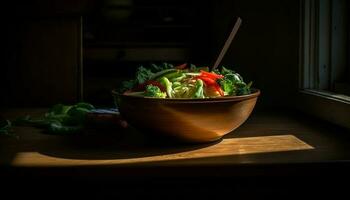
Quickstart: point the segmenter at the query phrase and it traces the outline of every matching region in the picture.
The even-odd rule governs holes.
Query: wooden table
[[[67,177],[86,180],[123,180],[123,184],[129,180],[178,180],[182,178],[189,180],[213,179],[220,178],[239,180],[243,183],[253,177],[261,177],[265,180],[272,177],[290,177],[315,176],[337,177],[346,175],[349,168],[350,152],[350,136],[349,131],[293,112],[255,112],[244,125],[235,131],[227,135],[220,141],[207,144],[179,144],[156,139],[134,129],[111,128],[91,130],[83,136],[61,136],[44,134],[38,129],[26,127],[15,127],[14,130],[20,139],[0,137],[1,154],[0,161],[0,174],[5,177],[29,177],[34,178],[43,177],[58,178]],[[39,115],[45,111],[41,109],[14,109],[3,113],[6,118],[13,119],[24,114]]]

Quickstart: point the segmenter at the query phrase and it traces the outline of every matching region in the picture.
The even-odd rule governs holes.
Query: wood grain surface
[[[223,166],[230,168],[240,166],[273,165],[290,165],[302,163],[318,163],[348,161],[350,157],[350,153],[348,145],[349,139],[348,131],[298,115],[281,113],[254,113],[250,119],[234,132],[227,135],[219,142],[192,145],[173,142],[152,136],[148,136],[146,132],[138,131],[134,128],[108,127],[88,130],[84,135],[76,136],[61,136],[44,134],[39,129],[27,127],[15,127],[14,131],[20,138],[0,137],[0,166],[14,168],[22,168],[31,169],[85,167],[102,170],[118,168],[125,170],[114,170],[109,172],[126,174],[131,173],[139,174],[153,168],[152,174],[169,173],[158,169],[159,167],[174,168],[179,167],[192,168],[199,165],[202,170],[213,167],[213,171]],[[39,109],[17,109],[1,113],[5,118],[12,119],[24,114],[38,115],[46,110]]]
[[[35,166],[71,166],[94,165],[107,165],[130,164],[137,164],[161,161],[178,160],[178,161],[197,158],[205,158],[225,156],[243,155],[250,154],[267,153],[291,151],[304,150],[309,150],[314,148],[292,135],[281,135],[279,136],[266,136],[242,138],[236,138],[224,139],[220,142],[203,148],[176,153],[168,153],[166,152],[162,153],[163,149],[159,149],[159,155],[140,156],[138,157],[133,156],[132,153],[124,152],[125,158],[105,159],[101,160],[93,159],[79,159],[59,158],[33,151],[34,152],[20,152],[16,154],[13,160],[8,164],[15,166],[24,166],[28,167]],[[113,154],[123,152],[109,152],[113,157]]]

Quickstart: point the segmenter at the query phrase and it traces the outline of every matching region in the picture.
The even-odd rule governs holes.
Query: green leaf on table
[[[18,138],[18,136],[13,133],[12,128],[12,124],[10,120],[1,120],[0,123],[0,135],[2,135]]]
[[[71,126],[63,125],[62,123],[58,122],[51,122],[47,130],[49,134],[60,134],[58,135],[74,134],[80,132],[83,128],[83,126],[81,125]]]
[[[96,108],[91,104],[84,102],[79,102],[81,103],[77,103],[76,106],[77,107],[86,109],[90,111],[91,110]]]
[[[15,124],[21,126],[30,126],[47,129],[50,134],[66,134],[75,133],[82,129],[83,125],[84,126],[87,115],[90,111],[94,109],[94,106],[85,102],[81,102],[74,105],[68,105],[58,104],[54,105],[51,109],[41,117],[33,118],[30,116],[26,116],[15,119]]]

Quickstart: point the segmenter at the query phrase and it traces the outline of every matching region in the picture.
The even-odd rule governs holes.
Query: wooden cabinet
[[[3,82],[0,87],[3,92],[0,103],[5,106],[48,106],[57,103],[70,103],[78,101],[81,97],[82,80],[81,76],[82,64],[81,59],[82,33],[82,12],[87,9],[88,3],[79,2],[61,1],[55,0],[50,2],[42,1],[27,1],[23,4],[17,5],[11,2],[7,2],[5,7],[9,10],[4,26],[5,37],[3,41],[6,51],[1,69],[1,76]]]
[[[73,102],[79,99],[79,92],[81,85],[81,79],[79,75],[80,71],[81,63],[80,59],[81,55],[80,51],[81,47],[80,37],[80,17],[68,19],[64,18],[40,19],[27,20],[23,23],[19,24],[19,33],[16,37],[18,47],[15,52],[16,56],[16,60],[11,67],[10,77],[12,77],[9,82],[11,90],[10,97],[12,101],[11,104],[28,105],[50,105],[58,102],[67,103]]]

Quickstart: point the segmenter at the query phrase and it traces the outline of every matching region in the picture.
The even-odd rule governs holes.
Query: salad
[[[231,96],[236,96],[250,94],[252,82],[246,84],[241,76],[233,70],[222,67],[211,72],[208,67],[198,67],[192,64],[185,63],[181,65],[176,66],[166,63],[164,63],[160,65],[151,64],[151,68],[139,67],[136,73],[136,78],[128,81],[124,81],[120,90],[121,93],[131,95],[138,95],[146,97],[159,98],[213,98]]]

